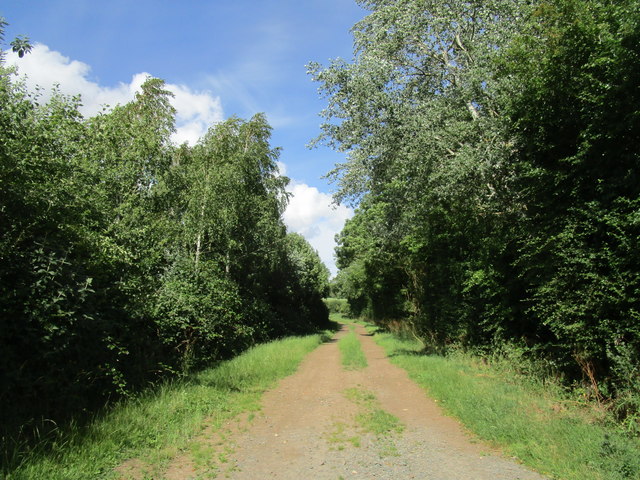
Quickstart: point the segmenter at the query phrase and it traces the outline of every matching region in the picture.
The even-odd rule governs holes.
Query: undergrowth
[[[158,462],[166,461],[207,425],[219,426],[226,420],[244,411],[258,410],[261,393],[279,379],[294,372],[301,360],[323,340],[321,334],[283,339],[255,347],[235,358],[186,379],[165,384],[155,390],[116,405],[85,428],[60,429],[28,452],[5,451],[0,477],[6,480],[63,480],[107,478],[117,478],[114,468],[127,459],[143,457]]]
[[[640,478],[640,440],[626,435],[608,421],[606,411],[588,407],[567,396],[560,386],[551,381],[515,373],[506,362],[487,362],[476,356],[459,352],[447,356],[422,354],[423,345],[414,340],[397,338],[387,333],[378,333],[375,338],[385,349],[392,362],[407,370],[412,379],[418,383],[450,414],[458,418],[468,428],[480,437],[489,441],[533,468],[553,478],[571,480],[616,480]]]
[[[348,316],[350,311],[349,306],[347,300],[342,298],[337,298],[330,297],[323,299],[323,301],[329,310],[330,314],[339,314],[344,316]]]

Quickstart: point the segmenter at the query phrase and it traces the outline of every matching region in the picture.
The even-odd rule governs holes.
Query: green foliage
[[[12,51],[18,54],[19,58],[23,58],[25,54],[30,53],[32,46],[30,42],[29,37],[18,35],[11,43]]]
[[[329,277],[330,273],[328,269],[321,260],[318,254],[304,238],[300,234],[292,233],[288,233],[287,240],[289,245],[290,261],[295,270],[295,275],[299,278],[300,286],[309,293],[318,293],[323,297],[327,296],[329,292]]]
[[[340,293],[347,298],[352,312],[384,324],[405,318],[410,330],[437,349],[444,350],[453,342],[489,352],[503,344],[524,345],[528,355],[554,365],[570,384],[581,384],[596,401],[610,400],[631,432],[637,430],[636,393],[640,384],[637,367],[640,352],[638,231],[640,136],[638,85],[640,81],[640,10],[636,1],[576,0],[496,1],[491,2],[392,0],[360,3],[372,12],[354,27],[354,61],[335,60],[327,68],[314,63],[308,68],[328,100],[320,140],[347,154],[347,160],[328,175],[338,184],[337,200],[354,202],[358,208],[337,239]]]
[[[302,359],[321,342],[320,334],[305,337],[284,339],[257,346],[235,358],[182,379],[164,383],[157,388],[148,390],[137,398],[121,401],[85,427],[73,426],[67,429],[59,428],[52,432],[53,442],[42,442],[22,457],[2,462],[0,473],[6,480],[30,479],[61,480],[116,477],[113,469],[126,460],[133,458],[144,460],[156,458],[164,459],[189,446],[188,441],[208,426],[218,429],[227,421],[242,412],[259,409],[259,395],[280,378],[293,373]],[[158,465],[149,465],[150,470],[158,469]]]
[[[384,347],[392,362],[407,370],[411,378],[424,387],[446,412],[460,419],[464,425],[482,438],[494,442],[526,464],[553,478],[572,479],[590,478],[615,480],[637,478],[640,474],[639,441],[626,436],[609,423],[603,421],[603,413],[586,408],[562,394],[562,389],[552,381],[536,382],[529,376],[524,376],[517,372],[515,362],[487,362],[485,358],[461,353],[446,356],[428,355],[416,355],[422,346],[415,342],[400,340],[388,334],[376,335],[376,340]]]
[[[636,88],[640,67],[637,27],[640,17],[636,2],[620,2],[614,6],[606,2],[593,1],[577,2],[568,0],[542,3],[534,15],[537,36],[518,38],[507,55],[505,69],[520,79],[521,93],[507,102],[507,111],[520,141],[521,184],[529,212],[524,225],[527,236],[523,241],[518,266],[529,283],[531,315],[543,322],[566,357],[577,357],[584,373],[591,369],[600,378],[610,376],[616,362],[608,354],[627,346],[636,351],[640,348],[637,313],[640,264],[633,239],[637,234],[636,216],[640,191],[634,173],[638,166],[639,152],[634,146],[640,138],[640,100]],[[601,387],[622,387],[614,382]]]
[[[173,145],[170,138],[175,129],[175,112],[162,79],[148,78],[132,101],[85,120],[77,110],[81,98],[67,98],[54,91],[50,102],[29,93],[3,67],[0,57],[0,347],[3,353],[0,359],[0,434],[5,452],[29,442],[30,436],[44,436],[55,424],[75,417],[79,421],[109,400],[127,396],[165,376],[184,373],[230,357],[265,339],[318,330],[328,324],[328,313],[321,299],[328,289],[328,271],[304,239],[287,235],[281,216],[287,203],[286,179],[277,172],[278,149],[269,146],[271,130],[263,114],[246,121],[235,118],[214,125],[195,147]]]
[[[32,49],[32,45],[30,41],[29,37],[22,35],[18,35],[15,39],[10,42],[11,48],[12,46],[12,51],[18,54],[19,58],[23,58],[25,54],[29,54]],[[0,69],[3,61],[4,53],[2,49],[4,42],[4,30],[8,24],[4,17],[0,16]]]
[[[158,293],[154,315],[158,320],[159,336],[162,342],[175,348],[182,359],[184,370],[222,358],[226,358],[244,349],[252,343],[255,335],[254,327],[248,323],[237,286],[218,271],[206,271],[211,265],[201,265],[197,276],[193,270],[194,265],[190,262],[185,265],[174,264],[164,275],[161,289]]]
[[[342,270],[339,275],[342,292],[347,298],[351,315],[355,317],[362,316],[373,319],[401,317],[405,315],[406,309],[402,296],[402,282],[406,276],[397,263],[397,255],[386,232],[389,225],[389,209],[394,208],[389,204],[370,204],[364,201],[360,206],[355,217],[347,221],[343,230],[337,238],[338,245],[336,251],[337,266]]]
[[[323,299],[323,300],[330,314],[339,314],[343,316],[349,316],[349,304],[345,298],[336,298],[331,297]]]

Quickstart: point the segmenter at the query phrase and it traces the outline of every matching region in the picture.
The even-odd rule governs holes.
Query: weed
[[[404,426],[400,422],[398,418],[391,414],[381,409],[378,408],[374,410],[361,413],[356,416],[356,421],[365,431],[370,432],[378,436],[394,433],[400,433],[404,430]]]
[[[201,442],[192,442],[189,446],[190,453],[194,463],[196,467],[200,470],[204,469],[208,470],[215,468],[215,464],[214,459],[215,451],[213,447],[209,445],[204,444]]]
[[[344,396],[351,401],[362,407],[369,408],[376,404],[377,400],[374,394],[358,386],[358,387],[349,388],[343,391]]]
[[[347,432],[349,429],[347,424],[343,422],[334,422],[331,430],[327,436],[327,440],[330,444],[337,445],[334,447],[338,450],[344,450],[345,444],[348,443],[355,447],[360,447],[361,444],[359,436],[355,435],[349,435]]]

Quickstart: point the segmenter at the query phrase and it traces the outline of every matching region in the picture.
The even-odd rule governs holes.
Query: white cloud
[[[150,74],[143,72],[133,75],[129,83],[121,82],[112,87],[102,86],[90,79],[91,67],[85,63],[70,59],[42,44],[36,44],[31,53],[19,59],[16,53],[7,50],[6,64],[17,66],[19,75],[26,75],[26,86],[33,91],[38,86],[42,88],[42,93],[45,100],[49,97],[51,89],[56,83],[63,94],[72,96],[80,94],[82,99],[81,113],[85,116],[93,116],[102,110],[104,106],[113,106],[126,103],[133,100],[135,94]],[[186,142],[193,144],[205,133],[208,127],[223,120],[223,112],[220,99],[207,91],[195,92],[183,85],[167,84],[166,88],[176,96],[171,101],[177,111],[176,120],[177,131],[172,138],[176,143]]]
[[[353,210],[343,205],[337,206],[333,204],[331,196],[321,192],[316,188],[294,181],[287,189],[293,195],[284,214],[284,220],[289,230],[303,235],[318,252],[322,260],[329,268],[333,276],[337,273],[334,257],[335,235],[341,231],[346,220],[353,216]]]
[[[180,85],[169,84],[165,87],[174,94],[172,104],[177,112],[176,118],[177,130],[172,139],[177,143],[181,143],[186,142],[192,145],[214,124],[221,122],[224,119],[222,105],[219,97],[215,97],[209,92],[194,92],[186,86]]]
[[[286,164],[278,160],[276,162],[278,170],[278,174],[282,176],[286,176],[287,174],[287,169]]]

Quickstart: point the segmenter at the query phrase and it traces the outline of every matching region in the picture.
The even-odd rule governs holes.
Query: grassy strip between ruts
[[[142,457],[165,464],[186,445],[191,437],[199,433],[206,424],[215,427],[244,411],[258,410],[261,394],[277,380],[294,372],[303,358],[322,342],[321,334],[283,339],[255,347],[237,357],[182,381],[169,383],[156,390],[133,400],[124,401],[88,427],[66,434],[46,453],[26,457],[21,466],[11,472],[1,470],[0,474],[5,480],[108,479],[119,477],[113,469],[126,459]]]
[[[362,350],[360,341],[357,336],[354,330],[354,326],[350,324],[350,332],[339,340],[338,345],[341,354],[342,364],[346,370],[356,370],[364,368],[368,365],[366,358]]]
[[[335,450],[344,450],[347,444],[357,447],[361,447],[361,434],[371,434],[375,437],[375,441],[380,458],[399,455],[394,441],[396,435],[402,433],[405,427],[397,417],[381,409],[378,401],[374,394],[358,385],[342,391],[344,396],[359,407],[359,411],[353,419],[353,425],[349,422],[339,421],[334,423],[326,438],[329,443],[335,445]]]
[[[462,354],[447,357],[417,354],[421,347],[417,342],[399,339],[389,334],[376,334],[375,339],[386,351],[392,362],[405,369],[413,380],[423,387],[448,413],[457,418],[468,428],[480,437],[493,443],[538,471],[552,478],[571,480],[612,480],[640,478],[640,440],[630,438],[608,426],[586,409],[573,405],[556,390],[533,382],[526,382],[481,362],[475,357]]]

